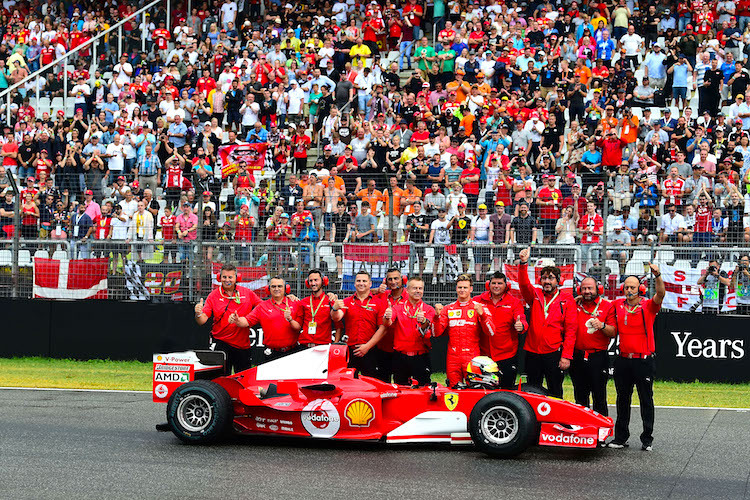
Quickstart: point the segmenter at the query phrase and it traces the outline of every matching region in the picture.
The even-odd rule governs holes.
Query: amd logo
[[[739,339],[734,340],[726,339],[718,339],[720,340],[708,339],[702,340],[695,338],[690,339],[692,332],[670,332],[676,342],[678,351],[676,357],[681,358],[689,357],[694,358],[723,359],[741,359],[745,356],[744,339]]]

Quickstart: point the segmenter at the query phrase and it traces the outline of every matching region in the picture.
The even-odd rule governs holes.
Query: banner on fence
[[[272,158],[268,158],[272,153],[266,144],[236,144],[220,147],[218,159],[222,174],[222,179],[239,172],[239,161],[245,161],[248,166],[248,170],[251,174],[263,169],[266,164],[272,165]]]
[[[75,300],[90,299],[106,299],[108,295],[108,285],[107,278],[108,260],[104,258],[96,259],[58,260],[34,257],[33,266],[34,277],[33,294],[34,298]]]
[[[130,300],[173,301],[183,301],[187,287],[182,265],[165,263],[159,264],[139,263],[129,260],[123,269],[125,280],[125,285],[128,291]]]
[[[365,270],[371,275],[373,286],[378,286],[385,277],[387,270],[391,267],[389,247],[387,244],[378,245],[356,244],[343,244],[342,270],[343,274],[342,291],[353,291],[355,274],[361,270]],[[408,273],[410,252],[411,246],[407,244],[394,244],[392,254],[393,262],[392,266],[398,268],[405,277]]]
[[[692,268],[678,268],[663,264],[660,268],[666,289],[666,294],[662,307],[668,310],[688,312],[693,311],[702,311],[702,297],[705,292],[704,287],[698,284],[698,280],[701,276],[701,270]],[[736,307],[736,295],[733,287],[726,287],[726,291],[719,296],[723,301],[721,311],[733,311]]]
[[[506,264],[504,267],[504,272],[511,287],[510,293],[517,298],[522,298],[519,283],[519,266]],[[561,271],[561,278],[560,289],[572,293],[575,283],[575,264],[565,264],[567,265],[558,266]],[[541,270],[544,268],[540,266],[528,266],[527,269],[529,279],[536,288],[541,288]]]
[[[237,266],[238,284],[243,287],[254,291],[259,297],[263,298],[268,296],[268,288],[269,277],[266,267]],[[212,281],[214,289],[221,286],[220,276],[221,264],[217,263],[212,263]]]

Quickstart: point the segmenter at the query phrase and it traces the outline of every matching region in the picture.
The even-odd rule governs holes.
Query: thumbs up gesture
[[[393,317],[393,311],[391,306],[389,305],[385,311],[384,316],[385,319],[390,321]]]
[[[519,256],[520,262],[523,264],[527,263],[529,259],[530,255],[530,249],[528,248],[524,248],[524,249],[520,251]]]
[[[289,307],[287,307],[284,311],[284,319],[289,322],[293,321],[292,320],[292,317],[291,312]]]
[[[419,310],[416,315],[416,320],[421,324],[425,322],[425,316],[423,311],[421,310]]]
[[[201,315],[203,311],[203,307],[204,303],[203,299],[201,298],[199,302],[196,304],[194,309],[196,315]]]
[[[335,309],[339,310],[342,309],[346,309],[348,308],[344,305],[344,301],[340,299],[338,299],[334,301],[334,305]]]
[[[238,316],[235,311],[234,313],[231,313],[228,319],[228,323],[236,325],[238,322]]]
[[[515,321],[514,326],[515,330],[520,333],[521,332],[523,331],[523,324],[521,320],[520,316],[518,316]]]
[[[380,293],[384,293],[387,289],[387,284],[386,286],[385,280],[383,280],[378,288],[378,292]]]

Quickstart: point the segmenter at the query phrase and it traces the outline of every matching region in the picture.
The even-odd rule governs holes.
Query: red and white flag
[[[266,267],[237,266],[237,281],[238,285],[255,292],[259,297],[263,298],[268,296],[268,286],[269,278]],[[217,263],[213,263],[212,269],[213,281],[213,288],[215,289],[221,286],[220,276],[221,264]]]
[[[108,284],[107,279],[108,259],[55,260],[35,257],[33,267],[34,275],[33,298],[74,300],[89,299],[108,299]]]
[[[700,302],[704,290],[702,286],[698,284],[698,280],[701,276],[701,270],[693,268],[678,268],[667,265],[661,265],[660,270],[665,283],[666,293],[662,306],[664,309],[689,312],[692,307]],[[734,288],[730,286],[728,286],[724,295],[721,311],[731,311],[736,309],[736,294]],[[702,311],[702,305],[697,305],[695,311]]]

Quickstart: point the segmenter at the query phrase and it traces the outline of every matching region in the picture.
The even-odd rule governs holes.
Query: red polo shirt
[[[299,337],[299,343],[303,345],[310,344],[328,345],[332,342],[333,323],[331,317],[331,302],[325,293],[318,297],[311,296],[296,302],[294,310],[293,317],[301,326],[301,331]],[[313,325],[309,324],[313,321]]]
[[[435,317],[435,310],[430,306],[421,301],[416,305],[412,304],[407,300],[399,304],[392,306],[393,312],[393,322],[392,327],[394,335],[394,350],[403,353],[415,353],[413,352],[425,353],[429,351],[431,346],[431,328],[428,329],[423,336],[421,332],[419,326],[415,317],[418,311],[422,310],[429,324],[433,324]]]
[[[386,301],[383,300],[370,294],[363,300],[359,300],[355,294],[343,300],[346,309],[344,311],[344,318],[346,330],[348,337],[348,345],[354,346],[366,343],[372,338],[381,324],[383,316],[387,307]]]
[[[498,302],[494,302],[490,292],[486,291],[474,300],[486,306],[491,313],[494,335],[482,335],[480,339],[480,354],[491,357],[495,362],[515,357],[518,351],[518,333],[515,329],[516,318],[520,319],[524,326],[524,330],[528,328],[522,301],[508,293],[504,293]]]
[[[299,332],[294,329],[289,322],[285,320],[284,315],[287,308],[293,311],[297,302],[285,297],[281,304],[275,303],[273,299],[269,299],[260,303],[246,318],[249,323],[250,327],[260,324],[263,331],[263,344],[267,347],[273,349],[283,349],[296,345]]]
[[[605,323],[607,316],[613,303],[601,297],[599,297],[594,304],[584,304],[582,300],[577,306],[578,314],[575,350],[598,351],[608,349],[609,344],[611,339],[604,334],[600,329],[590,334],[585,324],[588,320],[594,317]]]
[[[655,304],[653,300],[642,298],[639,304],[635,306],[628,305],[625,298],[618,298],[612,304],[607,316],[606,324],[614,326],[619,337],[619,348],[621,355],[634,354],[648,355],[655,353],[655,344],[653,327],[656,316],[660,310],[660,306]]]
[[[213,319],[211,334],[215,340],[220,340],[234,347],[241,349],[250,349],[249,332],[247,328],[241,328],[227,321],[233,312],[240,316],[247,316],[261,301],[253,291],[237,286],[234,296],[229,297],[224,294],[221,287],[214,290],[207,297],[202,312]]]

